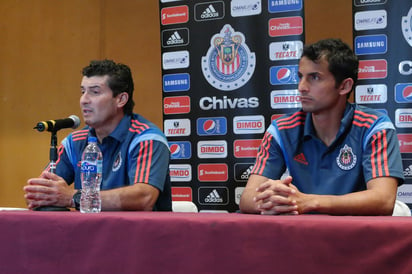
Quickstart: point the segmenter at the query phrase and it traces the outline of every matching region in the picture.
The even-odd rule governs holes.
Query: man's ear
[[[124,107],[128,101],[129,97],[129,94],[127,92],[123,92],[118,95],[118,103],[119,107]]]
[[[351,92],[352,88],[353,88],[354,82],[352,78],[347,78],[343,80],[339,87],[339,94],[342,95],[346,95]]]

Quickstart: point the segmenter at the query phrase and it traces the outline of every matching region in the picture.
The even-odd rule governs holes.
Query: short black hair
[[[335,78],[336,86],[340,85],[344,79],[348,78],[352,78],[354,82],[354,87],[358,79],[358,73],[359,61],[357,57],[349,46],[340,39],[328,38],[330,39],[324,39],[312,44],[306,45],[303,47],[302,57],[305,57],[317,63],[323,56],[329,63],[329,70]]]
[[[108,84],[109,88],[113,91],[113,97],[114,97],[123,92],[126,92],[129,96],[128,101],[124,107],[123,110],[125,114],[132,114],[134,106],[133,96],[134,86],[133,80],[130,68],[126,65],[119,63],[117,63],[112,60],[104,59],[106,60],[92,60],[88,66],[84,67],[82,71],[82,75],[87,77],[98,76],[102,76],[109,75]]]

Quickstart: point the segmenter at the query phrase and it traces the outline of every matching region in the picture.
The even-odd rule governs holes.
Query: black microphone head
[[[79,126],[81,122],[79,117],[75,115],[71,115],[68,117],[74,121],[73,127],[72,125],[72,129],[76,129],[78,126],[79,128]]]

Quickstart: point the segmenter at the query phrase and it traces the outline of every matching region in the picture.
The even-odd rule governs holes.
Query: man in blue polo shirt
[[[240,211],[247,213],[276,214],[293,214],[316,213],[339,215],[392,215],[397,188],[403,181],[403,171],[397,136],[393,125],[388,117],[377,111],[346,101],[357,82],[358,60],[348,45],[337,39],[326,39],[305,47],[299,63],[299,82],[298,89],[301,95],[302,109],[292,114],[286,115],[273,121],[265,133],[252,171],[240,201]],[[286,172],[289,176],[281,176]]]
[[[32,178],[24,188],[26,201],[30,209],[52,206],[61,207],[74,207],[78,208],[81,188],[80,171],[80,163],[82,153],[87,144],[87,136],[96,136],[103,155],[103,172],[101,188],[102,210],[158,210],[167,211],[171,210],[171,186],[168,177],[168,169],[170,154],[166,138],[160,129],[140,115],[133,113],[134,102],[133,97],[134,86],[131,72],[128,66],[108,60],[93,61],[83,69],[83,77],[81,83],[81,90],[80,105],[86,127],[67,136],[62,142],[58,150],[58,157],[55,174],[48,172],[50,167],[46,168],[39,178]],[[74,188],[69,186],[74,182]]]

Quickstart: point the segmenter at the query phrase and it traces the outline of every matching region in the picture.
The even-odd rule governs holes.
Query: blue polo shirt
[[[402,164],[398,141],[394,126],[387,116],[375,110],[360,105],[347,103],[339,131],[336,138],[330,146],[326,146],[316,135],[313,125],[311,114],[300,111],[280,117],[272,122],[263,137],[252,173],[264,176],[271,179],[279,179],[287,169],[293,179],[293,183],[302,192],[310,194],[318,194],[341,195],[366,189],[366,185],[369,180],[380,177],[396,177],[401,185],[404,179]]]
[[[98,144],[103,154],[103,172],[101,188],[103,190],[111,189],[141,183],[149,184],[159,189],[160,193],[154,210],[171,210],[171,184],[169,178],[168,168],[170,156],[170,152],[166,138],[160,129],[150,122],[138,114],[126,115],[113,132]],[[95,136],[95,130],[87,126],[81,130],[73,132],[64,139],[58,149],[58,159],[56,165],[56,174],[62,177],[70,184],[74,182],[75,189],[81,189],[80,169],[82,153],[87,144],[87,140],[89,135]]]

